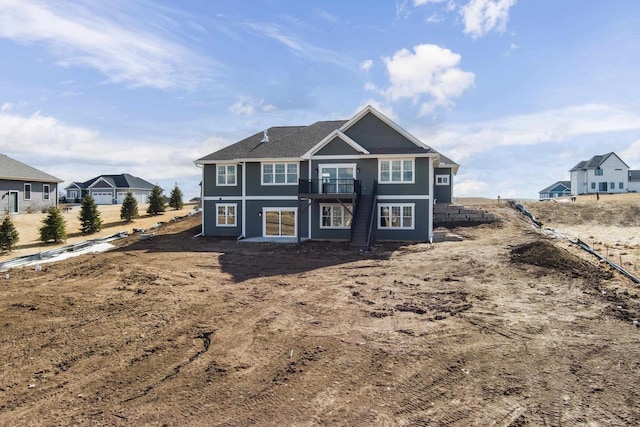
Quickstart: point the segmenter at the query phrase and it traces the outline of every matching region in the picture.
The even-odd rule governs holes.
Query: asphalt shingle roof
[[[260,132],[222,149],[199,159],[195,162],[218,161],[241,159],[286,158],[299,158],[334,131],[341,128],[349,120],[339,120],[335,121],[320,121],[308,126],[295,126],[275,127],[267,128],[268,142],[262,142],[265,133]],[[443,163],[456,165],[456,163],[430,148],[426,148],[416,146],[403,149],[396,147],[379,147],[379,149],[370,149],[371,154],[402,154],[437,153]]]
[[[27,181],[48,182],[59,183],[63,181],[55,177],[40,170],[13,159],[3,154],[0,154],[0,179],[9,180]]]
[[[82,189],[86,189],[92,185],[96,181],[101,179],[105,181],[115,188],[151,189],[155,186],[154,185],[145,180],[130,174],[120,174],[116,175],[101,175],[84,182],[75,182],[66,188],[70,188],[74,184]]]
[[[568,189],[570,189],[571,185],[571,182],[569,181],[558,181],[551,185],[540,191],[538,192],[541,193],[545,193],[551,191],[551,190],[559,185],[563,185]]]
[[[576,166],[569,170],[571,172],[579,170],[596,169],[600,167],[611,155],[615,155],[615,153],[611,152],[606,154],[593,156],[591,159],[579,162]],[[621,163],[627,164],[623,162]]]

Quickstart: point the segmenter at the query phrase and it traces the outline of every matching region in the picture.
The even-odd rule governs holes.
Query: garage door
[[[93,192],[92,195],[94,199],[96,204],[102,205],[107,204],[112,204],[112,201],[113,197],[112,192]]]

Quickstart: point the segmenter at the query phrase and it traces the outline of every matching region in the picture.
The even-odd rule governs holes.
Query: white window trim
[[[449,186],[449,175],[443,174],[445,175],[439,174],[435,176],[435,184],[438,186]],[[440,179],[443,181],[439,183],[438,180]]]
[[[42,194],[43,200],[50,200],[50,192],[51,192],[49,184],[43,184],[43,190]]]
[[[300,174],[300,162],[261,162],[261,185],[266,186],[273,186],[298,185]],[[273,165],[273,170],[274,180],[275,182],[275,166],[280,164],[285,165],[285,181],[288,175],[287,169],[288,171],[288,165],[292,164],[296,164],[296,177],[294,182],[290,182],[278,183],[274,182],[270,183],[264,183],[264,165]]]
[[[377,228],[380,230],[415,230],[415,203],[378,203],[377,208]],[[397,227],[387,226],[383,227],[381,223],[382,215],[381,217],[380,213],[382,207],[388,207],[391,209],[394,207],[411,207],[412,219],[412,227]]]
[[[329,226],[324,226],[323,223],[323,214],[322,216],[323,207],[340,207],[342,210],[342,222],[344,225],[345,214],[349,214],[347,210],[344,205],[333,203],[335,204],[328,204],[320,204],[319,218],[320,224],[320,229],[350,229],[352,226],[343,226],[339,227]],[[332,208],[331,220],[332,218],[331,224],[333,224],[333,210]],[[353,222],[353,216],[352,219]]]
[[[24,185],[24,189],[23,196],[24,200],[32,200],[32,197],[33,187],[31,183],[25,183]],[[29,188],[29,197],[27,197],[27,185]]]
[[[416,169],[415,166],[415,158],[378,158],[378,184],[414,184],[415,182]],[[392,181],[392,167],[391,162],[400,160],[401,168],[400,174],[401,180],[399,181]],[[404,161],[411,161],[412,165],[412,178],[409,182],[404,180]],[[381,177],[382,171],[381,166],[382,162],[389,162],[389,181],[383,181]]]
[[[216,164],[216,175],[215,180],[216,186],[222,187],[223,186],[236,186],[238,185],[238,181],[237,177],[238,173],[238,168],[237,164]],[[220,167],[225,167],[225,183],[221,185],[218,181],[218,177],[221,175],[218,175]],[[230,166],[234,166],[235,170],[234,174],[233,175],[235,179],[235,183],[234,184],[230,184],[228,183],[230,174],[228,172],[228,167]]]
[[[238,214],[237,207],[237,203],[215,203],[216,226],[219,227],[237,227]],[[225,223],[219,223],[218,207],[225,207]],[[228,224],[229,219],[229,215],[228,210],[229,206],[234,208],[234,224]]]

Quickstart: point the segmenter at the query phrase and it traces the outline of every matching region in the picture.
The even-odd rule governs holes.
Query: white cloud
[[[436,13],[431,14],[426,20],[427,23],[440,23],[444,21],[444,17]]]
[[[456,197],[471,197],[483,194],[490,189],[490,185],[483,181],[478,180],[474,178],[470,178],[466,176],[460,176],[455,179],[454,190],[455,194],[453,195]]]
[[[414,0],[414,4],[415,6],[419,6],[430,3],[441,3],[445,1],[446,0]]]
[[[461,56],[441,47],[431,44],[422,44],[414,47],[414,54],[405,48],[397,52],[390,58],[384,58],[391,85],[386,91],[387,98],[393,102],[403,99],[410,99],[415,103],[421,102],[419,115],[423,116],[431,113],[438,107],[450,107],[454,104],[453,99],[460,97],[464,91],[473,86],[475,77],[473,73],[464,71],[458,68]]]
[[[465,124],[452,124],[436,131],[414,131],[415,135],[438,150],[442,149],[444,153],[458,163],[469,161],[477,155],[499,147],[532,145],[542,143],[564,143],[567,139],[583,136],[627,131],[640,129],[640,115],[616,107],[599,104],[586,104],[539,112],[531,114],[509,116],[484,122]]]
[[[149,180],[169,179],[181,176],[196,176],[200,173],[192,162],[208,152],[211,147],[196,141],[185,141],[182,137],[175,140],[136,140],[104,136],[92,129],[69,125],[49,116],[44,116],[38,113],[28,116],[4,113],[0,113],[0,151],[20,160],[25,159],[37,159],[39,164],[48,164],[46,171],[66,181],[84,180],[101,173],[131,173]]]
[[[7,0],[0,3],[0,37],[23,43],[45,43],[60,66],[84,66],[92,68],[107,76],[110,82],[127,84],[134,87],[143,86],[161,89],[182,88],[192,90],[208,82],[213,72],[213,63],[181,45],[167,39],[163,32],[156,34],[136,29],[98,15],[79,3]]]
[[[464,33],[468,34],[474,39],[481,37],[494,29],[501,33],[505,30],[509,15],[509,9],[516,4],[517,0],[471,0],[459,11],[462,15],[464,23]]]
[[[269,104],[265,104],[263,99],[257,100],[247,98],[243,98],[234,103],[230,108],[229,106],[229,111],[237,115],[254,115],[257,111],[270,112],[276,110],[276,106]]]
[[[511,55],[511,53],[518,49],[519,49],[520,46],[514,43],[511,43],[507,51],[505,52],[505,56],[507,56],[507,57]]]
[[[9,103],[10,102],[4,102],[0,108],[0,112],[8,112],[12,110],[13,108],[13,104]]]
[[[280,43],[290,49],[295,56],[314,61],[328,63],[351,70],[355,69],[355,65],[351,59],[347,58],[332,50],[322,48],[309,43],[302,39],[286,32],[281,26],[271,23],[253,23],[249,22],[244,24],[245,27],[256,35],[270,38]]]
[[[369,59],[367,59],[360,64],[360,68],[366,72],[368,73],[371,69],[373,66],[373,61]]]
[[[632,169],[636,169],[640,168],[640,140],[637,140],[630,145],[630,146],[620,153],[621,158],[628,164],[630,165]],[[636,164],[631,164],[629,162]]]

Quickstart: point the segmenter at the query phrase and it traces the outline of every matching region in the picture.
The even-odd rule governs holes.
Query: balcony
[[[361,193],[361,181],[353,179],[326,179],[299,179],[298,197],[310,199],[355,199]]]

